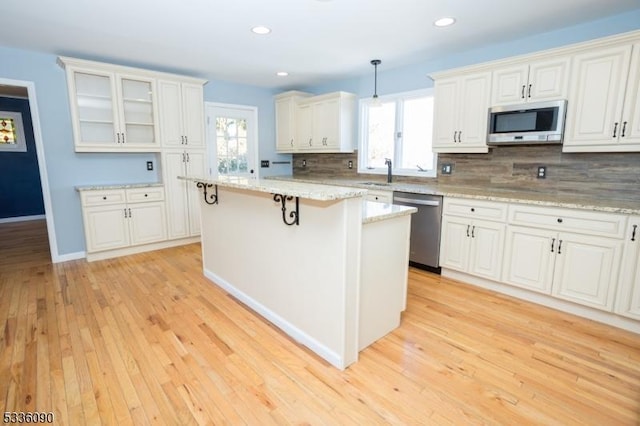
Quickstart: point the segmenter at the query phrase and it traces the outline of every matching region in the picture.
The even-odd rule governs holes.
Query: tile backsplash
[[[452,164],[453,170],[451,175],[438,174],[437,178],[413,178],[394,176],[394,181],[415,183],[426,182],[501,189],[515,189],[557,194],[601,196],[611,199],[621,199],[640,200],[640,153],[562,153],[562,145],[508,146],[491,148],[488,154],[438,154],[438,170],[446,163]],[[297,177],[322,177],[383,180],[384,176],[361,174],[357,174],[357,152],[349,154],[293,154],[293,175]],[[546,179],[537,179],[538,166],[546,166]],[[348,168],[349,161],[353,161],[353,169]]]

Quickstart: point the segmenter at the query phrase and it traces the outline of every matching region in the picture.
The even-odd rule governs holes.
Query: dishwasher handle
[[[416,199],[412,199],[401,197],[396,197],[392,200],[395,202],[396,201],[403,202],[416,205],[425,206],[429,206],[436,207],[440,205],[439,201],[422,200]]]

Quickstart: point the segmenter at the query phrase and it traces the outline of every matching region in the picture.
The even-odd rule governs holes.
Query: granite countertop
[[[161,187],[165,185],[162,183],[138,183],[134,184],[104,184],[86,185],[76,186],[75,189],[80,192],[82,191],[101,190],[124,189],[140,188],[153,187]]]
[[[284,181],[310,182],[354,187],[375,190],[398,191],[462,198],[476,199],[512,203],[524,203],[550,207],[556,207],[569,208],[627,214],[640,214],[640,200],[602,199],[581,195],[572,196],[540,193],[531,191],[484,188],[479,188],[468,186],[458,186],[436,183],[422,184],[395,182],[388,184],[383,181],[376,182],[364,179],[355,179],[316,177],[295,178],[291,176],[280,176],[268,178]]]
[[[363,201],[363,217],[362,222],[365,224],[390,219],[396,217],[412,214],[417,212],[417,208],[413,207],[389,204],[390,203],[383,203],[371,201]]]
[[[338,200],[365,196],[368,191],[351,186],[347,187],[343,187],[336,184],[330,185],[317,182],[305,182],[289,180],[255,179],[232,177],[222,177],[216,178],[192,176],[179,176],[178,179],[215,185],[224,187],[291,196],[321,201],[325,201]]]

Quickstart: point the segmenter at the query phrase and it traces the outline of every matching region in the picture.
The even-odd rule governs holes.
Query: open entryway
[[[259,169],[258,164],[257,108],[252,106],[212,103],[206,102],[205,107],[207,130],[207,142],[209,161],[209,173],[212,177],[225,176],[233,176],[251,178],[258,178]]]

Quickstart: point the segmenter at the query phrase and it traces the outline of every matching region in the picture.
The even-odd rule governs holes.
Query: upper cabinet
[[[486,144],[487,130],[487,119],[491,81],[491,72],[486,72],[447,76],[443,78],[435,77],[433,150],[433,151],[439,153],[485,153],[489,151]]]
[[[188,138],[189,143],[204,147],[203,102],[202,96],[204,80],[195,79],[133,68],[77,59],[60,57],[59,62],[65,69],[66,73],[76,152],[159,152],[164,141],[172,130],[173,120],[179,120],[181,137]],[[166,85],[177,86],[179,102],[167,95]],[[182,113],[191,107],[195,112],[187,114]]]
[[[640,43],[635,43],[597,49],[578,54],[574,58],[573,70],[571,78],[572,85],[569,97],[563,152],[605,152],[640,151]]]
[[[160,79],[158,83],[158,88],[160,104],[160,123],[162,147],[193,148],[204,148],[205,144],[204,129],[204,113],[203,84],[186,81]]]
[[[491,104],[493,106],[559,99],[566,99],[568,94],[568,85],[570,57],[563,54],[563,56],[554,58],[522,63],[495,69],[493,73]]]
[[[297,151],[296,118],[298,103],[302,100],[313,95],[298,91],[289,91],[275,96],[276,135],[276,150],[282,153],[293,152]]]
[[[276,97],[276,120],[277,148],[278,152],[353,152],[355,148],[355,130],[356,96],[350,93],[342,92],[334,92],[328,94],[308,97],[304,96],[294,96],[286,101],[291,103],[285,105],[286,93]],[[295,114],[291,113],[290,108],[295,104]]]

